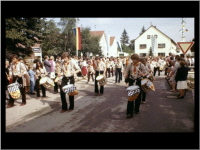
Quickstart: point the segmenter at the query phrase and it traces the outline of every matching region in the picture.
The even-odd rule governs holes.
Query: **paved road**
[[[93,83],[86,84],[86,80],[81,80],[75,83],[79,91],[79,95],[75,96],[75,109],[71,112],[60,113],[61,106],[60,95],[53,92],[54,89],[48,90],[48,98],[40,100],[35,99],[36,96],[28,95],[27,98],[27,105],[23,106],[19,106],[21,101],[20,99],[15,102],[16,106],[12,108],[6,109],[6,132],[194,132],[194,102],[191,91],[187,91],[187,96],[183,99],[170,99],[166,96],[173,95],[177,95],[178,93],[169,92],[171,89],[164,76],[156,77],[154,84],[156,91],[151,91],[147,93],[146,104],[140,104],[140,114],[135,114],[133,118],[127,120],[126,118],[127,94],[125,90],[125,83],[123,82],[117,85],[114,84],[114,77],[108,78],[108,83],[105,87],[104,95],[100,96],[94,96],[94,87]]]

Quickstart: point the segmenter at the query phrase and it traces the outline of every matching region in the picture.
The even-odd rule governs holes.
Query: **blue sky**
[[[136,39],[139,35],[143,26],[144,26],[145,30],[149,28],[151,24],[155,26],[161,31],[176,42],[181,42],[181,36],[182,36],[181,32],[179,32],[182,28],[182,23],[181,25],[182,18],[79,18],[79,20],[77,26],[81,27],[90,27],[92,32],[93,31],[98,31],[102,30],[106,32],[106,34],[110,33],[110,36],[115,36],[117,40],[117,41],[121,39],[120,38],[124,29],[126,30],[129,37],[129,40]],[[185,27],[188,31],[189,32],[185,32],[186,41],[188,42],[192,40],[194,37],[194,18],[184,18],[186,23]],[[56,22],[60,22],[60,18],[54,18],[55,23]]]

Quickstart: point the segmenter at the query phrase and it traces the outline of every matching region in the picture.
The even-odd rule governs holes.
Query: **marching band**
[[[146,93],[151,90],[155,91],[153,83],[157,70],[160,77],[160,71],[165,70],[165,72],[168,63],[166,59],[160,58],[150,58],[140,57],[137,53],[130,56],[132,57],[114,58],[110,58],[96,57],[91,60],[87,59],[87,63],[83,66],[87,73],[86,76],[88,77],[87,84],[90,80],[91,76],[94,83],[94,93],[96,96],[103,95],[107,82],[107,78],[113,77],[115,74],[115,83],[119,83],[124,78],[125,87],[128,94],[127,107],[126,114],[128,119],[132,118],[134,113],[139,114],[140,110],[140,103],[145,104],[146,98]],[[36,66],[33,70],[36,80],[35,81],[35,90],[37,94],[37,99],[40,99],[40,88],[42,91],[42,97],[46,97],[46,89],[54,87],[54,92],[58,93],[59,89],[62,107],[60,113],[67,111],[72,111],[74,108],[74,96],[78,94],[78,90],[75,84],[75,79],[79,73],[83,70],[79,65],[78,60],[72,59],[68,52],[64,52],[60,58],[55,61],[53,70],[56,77],[52,78],[50,73],[52,69],[48,68],[48,72],[46,69],[46,66],[50,67],[48,60],[48,56],[45,56],[45,65],[39,61],[36,62]],[[19,62],[17,55],[13,55],[11,64],[6,66],[6,71],[7,81],[6,88],[8,103],[7,108],[14,107],[14,99],[20,98],[20,93],[22,96],[22,102],[21,106],[26,105],[26,99],[25,90],[23,84],[23,79],[25,74],[29,74],[24,64]],[[67,95],[69,99],[69,108],[66,101],[66,100]],[[30,93],[33,93],[33,88]],[[95,76],[93,79],[93,74]]]

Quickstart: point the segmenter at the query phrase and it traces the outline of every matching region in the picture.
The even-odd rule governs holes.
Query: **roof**
[[[104,31],[90,31],[91,34],[95,36],[99,36],[102,37],[104,33]]]
[[[156,28],[156,26],[151,25],[148,29],[136,38],[135,41],[137,39],[142,35],[149,29],[152,27],[153,27],[164,35],[169,38],[172,42],[173,43],[176,45],[177,45],[173,40],[161,31],[160,30]]]
[[[115,37],[110,37],[110,46],[112,46],[114,41]]]

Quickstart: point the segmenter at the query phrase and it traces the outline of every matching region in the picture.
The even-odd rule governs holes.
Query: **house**
[[[177,44],[169,37],[158,29],[157,30],[156,26],[151,25],[147,30],[138,37],[135,40],[135,53],[136,53],[143,57],[148,56],[149,56],[150,52],[150,48],[152,50],[153,56],[162,56],[164,57],[169,55],[169,53],[175,54],[176,56],[177,52]]]
[[[102,55],[105,57],[117,57],[119,55],[118,52],[118,47],[117,43],[116,38],[115,36],[111,36],[111,38],[109,34],[108,35],[104,32],[106,31],[90,31],[91,35],[94,36],[99,36],[100,38],[99,44],[101,48],[102,51]],[[92,56],[92,54],[87,54],[90,56]]]

